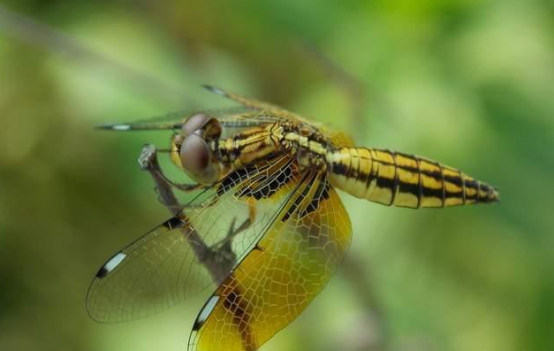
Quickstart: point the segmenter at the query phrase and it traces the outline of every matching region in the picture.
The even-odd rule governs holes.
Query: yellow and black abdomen
[[[391,151],[366,148],[341,148],[328,153],[326,158],[332,184],[338,188],[349,193],[354,196],[387,205],[413,208],[428,207],[441,207],[470,204],[498,202],[499,194],[495,188],[471,177],[458,170],[421,157]]]

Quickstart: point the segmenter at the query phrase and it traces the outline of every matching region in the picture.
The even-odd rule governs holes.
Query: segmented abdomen
[[[474,179],[458,170],[421,157],[385,150],[365,148],[343,148],[328,153],[327,160],[332,184],[354,196],[387,205],[392,205],[411,208],[430,207],[440,207],[481,203],[489,203],[499,201],[499,193],[494,187]]]

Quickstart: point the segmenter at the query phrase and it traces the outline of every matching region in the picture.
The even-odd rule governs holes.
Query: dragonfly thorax
[[[327,167],[326,156],[329,151],[329,146],[324,136],[320,133],[312,129],[307,129],[300,126],[300,127],[285,134],[284,139],[291,151],[296,157],[300,167],[314,169],[320,171],[326,171]]]

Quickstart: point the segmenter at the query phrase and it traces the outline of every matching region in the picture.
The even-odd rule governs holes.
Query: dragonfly
[[[337,190],[383,205],[416,209],[493,203],[500,200],[497,189],[456,169],[423,157],[382,149],[356,146],[347,135],[274,105],[254,100],[215,87],[207,87],[210,91],[235,101],[240,107],[213,111],[206,111],[185,115],[178,113],[165,119],[125,124],[104,125],[103,129],[119,131],[144,130],[171,130],[169,154],[172,162],[195,182],[184,187],[167,180],[168,184],[181,191],[194,193],[192,199],[177,210],[176,214],[108,259],[97,272],[88,291],[87,310],[92,319],[101,322],[119,322],[137,319],[160,312],[207,289],[213,292],[196,317],[188,342],[188,350],[209,351],[248,351],[257,349],[296,318],[323,289],[345,256],[351,243],[352,225]]]

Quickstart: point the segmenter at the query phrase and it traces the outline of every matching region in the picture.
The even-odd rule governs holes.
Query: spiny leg
[[[164,179],[166,183],[167,183],[176,189],[182,191],[186,193],[196,191],[204,188],[201,184],[200,184],[178,183],[174,182],[165,176],[165,175],[161,170],[157,170],[158,173],[160,177]]]
[[[148,144],[143,147],[138,161],[142,169],[149,172],[155,182],[156,190],[159,195],[160,202],[177,218],[184,223],[188,223],[188,225],[180,226],[184,236],[190,238],[190,242],[193,247],[198,259],[208,270],[218,285],[225,280],[235,264],[235,254],[229,247],[224,246],[215,250],[204,242],[203,238],[200,235],[190,224],[186,215],[182,212],[183,206],[178,201],[173,192],[171,183],[166,181],[158,162],[156,149],[154,145]]]
[[[177,214],[183,206],[179,203],[172,190],[174,188],[184,192],[189,192],[201,189],[203,185],[197,184],[178,184],[173,182],[166,177],[161,168],[158,161],[156,147],[151,144],[146,144],[142,149],[141,153],[138,159],[138,162],[142,170],[148,171],[154,180],[156,192],[158,193],[159,201],[170,210],[173,214]]]

